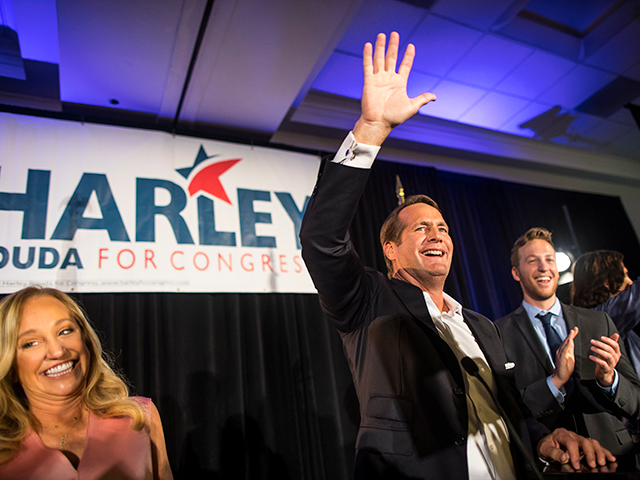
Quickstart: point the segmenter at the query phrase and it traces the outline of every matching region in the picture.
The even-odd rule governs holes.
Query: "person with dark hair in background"
[[[580,449],[591,468],[615,459],[596,442],[563,429],[550,432],[532,418],[512,382],[510,368],[493,322],[465,308],[442,291],[451,266],[453,246],[448,227],[436,203],[426,195],[413,196],[391,213],[381,229],[380,239],[389,270],[388,276],[363,265],[350,240],[348,230],[368,178],[368,173],[380,146],[392,129],[407,120],[436,96],[426,93],[412,99],[407,96],[406,87],[414,56],[414,46],[409,44],[397,71],[399,36],[393,32],[385,55],[386,35],[379,34],[374,48],[367,42],[363,53],[364,81],[361,116],[332,161],[323,162],[314,192],[306,210],[300,233],[303,257],[317,290],[323,309],[340,334],[356,388],[361,414],[359,433],[356,442],[355,479],[505,479],[524,478],[525,461],[505,423],[510,420],[528,448],[549,461],[568,462],[580,469]],[[469,363],[476,369],[466,370]]]
[[[611,318],[616,326],[637,374],[640,374],[640,337],[633,330],[640,322],[640,282],[633,282],[628,275],[628,271],[623,262],[624,256],[618,252],[606,250],[600,250],[581,255],[576,261],[573,267],[572,300],[573,305],[585,308],[589,308],[607,313]]]
[[[585,308],[594,308],[609,313],[606,309],[598,307],[630,287],[635,283],[628,276],[628,271],[623,262],[624,256],[619,252],[607,250],[599,250],[581,255],[575,262],[573,267],[572,304]],[[614,310],[618,313],[631,312],[635,314],[637,310],[636,298]],[[617,302],[611,303],[620,303],[620,297]]]
[[[606,250],[600,250],[581,255],[573,265],[572,304],[579,307],[588,308],[607,313],[611,318],[617,328],[627,353],[636,373],[640,376],[640,336],[633,330],[640,322],[640,281],[633,282],[629,276],[628,271],[623,262],[624,256],[618,252]],[[636,444],[640,442],[640,421],[628,421],[627,426]]]
[[[512,273],[514,279],[520,283],[524,298],[521,306],[509,315],[496,321],[502,335],[502,341],[509,360],[515,363],[514,376],[524,401],[538,420],[549,428],[564,427],[585,436],[597,439],[602,445],[616,455],[628,453],[633,449],[633,441],[625,428],[624,419],[638,419],[640,415],[640,382],[622,346],[618,344],[619,334],[611,319],[604,313],[563,304],[556,296],[559,276],[551,233],[543,228],[532,228],[516,240],[511,253]]]
[[[149,398],[129,396],[127,385],[104,358],[100,340],[80,307],[70,296],[56,289],[32,286],[9,295],[0,302],[0,479],[5,480],[71,480],[75,479],[128,480],[172,480],[161,421],[157,410]]]

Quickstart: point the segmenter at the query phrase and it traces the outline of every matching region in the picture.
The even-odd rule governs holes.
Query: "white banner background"
[[[34,282],[70,292],[285,292],[315,293],[296,243],[297,232],[293,221],[275,192],[288,193],[300,212],[314,186],[320,157],[272,149],[170,135],[166,133],[72,122],[0,113],[0,283],[0,293],[9,293]],[[170,182],[187,196],[186,206],[179,214],[187,225],[193,244],[179,243],[167,216],[155,214],[155,241],[138,241],[136,221],[137,179]],[[77,229],[71,240],[54,240],[52,236],[84,174],[98,174],[106,177],[129,241],[112,241],[107,228],[86,229],[88,219],[104,219],[95,190],[86,205],[71,205],[84,228]],[[16,209],[25,204],[20,194],[27,193],[27,177],[30,170],[50,171],[45,238],[22,239],[24,213]],[[250,204],[257,215],[270,214],[270,220],[255,223],[255,236],[275,238],[275,247],[243,246],[237,189],[268,192],[269,200],[255,200]],[[189,183],[198,172],[210,165],[232,159],[241,159],[218,177],[231,204],[202,191],[189,196]],[[198,200],[201,195],[213,201],[215,217],[205,216],[216,231],[235,233],[235,246],[201,245]],[[172,200],[172,194],[166,188],[155,188],[155,207],[167,206]],[[186,179],[175,170],[193,167],[201,145],[209,158],[198,165]],[[33,247],[33,262],[29,265],[29,247]]]

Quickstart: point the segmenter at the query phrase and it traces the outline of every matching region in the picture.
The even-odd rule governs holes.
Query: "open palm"
[[[415,55],[415,47],[410,43],[396,73],[399,43],[399,35],[395,32],[391,32],[388,49],[385,56],[385,46],[386,38],[384,34],[378,34],[374,52],[371,43],[366,43],[363,54],[364,84],[362,99],[362,114],[354,130],[354,135],[358,141],[373,145],[380,145],[392,129],[414,115],[425,104],[435,99],[435,95],[426,93],[414,98],[408,98],[406,87]]]

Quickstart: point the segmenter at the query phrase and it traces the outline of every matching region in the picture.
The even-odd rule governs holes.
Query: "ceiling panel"
[[[582,32],[594,23],[606,13],[619,0],[564,0],[560,1],[554,0],[532,0],[527,4],[526,9],[539,15]]]
[[[525,98],[536,99],[544,92],[556,83],[572,69],[576,67],[576,63],[553,54],[537,50],[496,86],[496,90],[503,92],[521,96]]]
[[[621,109],[640,94],[640,82],[619,76],[611,82],[597,91],[576,108],[577,111],[583,112],[604,118],[608,118],[617,111]]]
[[[322,2],[300,2],[296,0],[272,0],[268,2],[256,2],[252,0],[217,0],[194,72],[194,82],[190,85],[181,119],[267,132],[275,132],[312,74],[319,59],[325,64],[362,2],[358,0],[326,0]]]
[[[15,19],[20,32],[20,47],[22,58],[55,64],[59,64],[58,39],[58,28],[56,6],[56,0],[20,0],[13,3]]]
[[[603,46],[593,54],[585,59],[585,63],[597,67],[620,74],[622,74],[629,69],[638,63],[637,57],[628,55],[628,49],[633,49],[640,50],[640,22],[636,21],[627,26]]]
[[[439,78],[434,76],[415,72],[412,73],[408,80],[407,91],[408,95],[412,98],[420,95],[425,92],[434,92],[436,85],[442,80]]]
[[[527,106],[531,102],[519,98],[503,94],[492,92],[484,97],[459,119],[462,122],[487,128],[505,124],[513,117]]]
[[[637,16],[637,12],[640,5],[640,0],[623,0],[618,2],[615,8],[604,18],[587,34],[582,38],[583,56],[586,57],[590,56],[621,31],[630,23],[634,22]]]
[[[312,85],[312,88],[318,90],[351,98],[360,98],[362,93],[363,83],[363,74],[356,76],[349,75],[345,76],[346,72],[362,71],[362,58],[356,56],[334,52]]]
[[[183,1],[158,2],[150,9],[147,3],[128,0],[88,0],[81,2],[74,0],[57,0],[60,52],[60,93],[61,101],[109,107],[111,99],[116,99],[121,109],[157,113],[161,106],[177,31],[184,5]],[[140,28],[140,19],[144,19],[155,28]],[[197,31],[197,22],[193,27]]]
[[[639,62],[634,65],[624,72],[624,76],[633,79],[637,81],[640,81],[640,62]]]
[[[629,126],[622,125],[616,122],[605,120],[600,123],[593,128],[586,132],[586,135],[597,142],[599,142],[604,148],[605,144],[614,142],[616,138],[623,136],[630,130],[634,128]]]
[[[434,16],[428,16],[420,25],[410,40],[416,47],[416,54],[415,69],[421,72],[441,76],[445,74],[458,63],[461,58],[467,53],[482,36],[481,32],[460,25]]]
[[[449,78],[484,88],[491,89],[529,56],[533,53],[533,49],[511,41],[502,39],[492,35],[486,35],[476,44],[472,47],[466,55],[448,75]]]
[[[573,35],[531,21],[520,17],[516,17],[511,21],[495,32],[510,38],[544,51],[557,54],[571,60],[577,61],[580,57],[582,49],[581,40]]]
[[[532,137],[536,135],[535,131],[529,128],[523,128],[520,126],[546,112],[550,109],[549,105],[539,103],[535,102],[531,102],[513,117],[500,127],[500,131],[521,136]]]
[[[375,42],[377,34],[381,32],[387,35],[394,31],[400,33],[401,45],[401,50],[404,51],[410,35],[429,13],[424,9],[398,1],[386,0],[367,0],[357,13],[355,21],[349,26],[348,33],[342,37],[336,49],[341,52],[347,52],[361,57],[364,44],[368,42]]]
[[[623,108],[617,112],[609,117],[608,119],[615,122],[630,126],[636,126],[635,121],[629,109]],[[635,100],[633,103],[640,104],[640,98]]]
[[[560,105],[564,108],[575,108],[600,89],[612,81],[616,77],[613,74],[584,65],[579,65],[565,76],[546,92],[539,97],[540,101],[556,105]]]
[[[603,119],[598,117],[586,114],[580,114],[572,123],[568,130],[572,136],[573,135],[586,136],[587,132],[603,122]]]
[[[471,2],[467,0],[451,0],[436,2],[431,12],[481,30],[488,30],[495,24],[514,3],[519,3],[512,0],[487,0]]]
[[[420,113],[450,120],[456,120],[477,102],[486,94],[485,90],[450,81],[443,81],[436,86],[432,92],[437,96],[437,101],[428,104],[420,110]]]

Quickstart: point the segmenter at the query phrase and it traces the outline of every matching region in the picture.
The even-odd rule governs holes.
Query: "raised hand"
[[[415,55],[415,47],[410,43],[396,73],[399,43],[399,36],[398,32],[391,32],[388,49],[385,56],[386,36],[382,33],[378,34],[374,52],[371,43],[366,43],[363,54],[364,86],[361,103],[362,113],[352,132],[357,142],[372,145],[381,145],[392,129],[405,121],[416,113],[423,106],[436,98],[434,94],[424,93],[414,98],[409,98],[406,91],[407,83]]]
[[[610,387],[613,383],[615,376],[615,368],[621,356],[620,347],[618,343],[619,337],[619,333],[615,333],[610,337],[602,336],[600,341],[594,339],[590,340],[592,345],[591,350],[594,354],[589,356],[589,359],[596,363],[595,374],[597,380],[601,386]]]
[[[555,354],[555,367],[552,376],[552,381],[558,389],[565,385],[568,381],[573,373],[575,367],[574,340],[579,331],[578,327],[574,327],[569,333]]]

